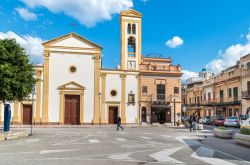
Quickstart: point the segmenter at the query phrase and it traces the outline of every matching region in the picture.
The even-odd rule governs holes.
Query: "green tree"
[[[0,40],[0,100],[4,101],[21,101],[28,97],[31,92],[36,80],[33,75],[34,75],[35,69],[34,71],[34,66],[29,62],[29,58],[26,54],[23,48],[13,39],[3,39],[5,40]]]

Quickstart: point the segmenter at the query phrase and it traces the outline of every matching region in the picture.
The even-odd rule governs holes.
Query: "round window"
[[[113,96],[113,97],[117,95],[117,91],[116,90],[112,90],[111,92],[111,96]]]
[[[77,69],[76,68],[75,66],[70,66],[69,70],[70,70],[71,73],[75,73]]]

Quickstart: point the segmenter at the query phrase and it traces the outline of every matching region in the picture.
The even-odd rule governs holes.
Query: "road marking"
[[[118,134],[126,134],[126,132],[118,132]]]
[[[185,136],[179,136],[175,138],[180,141],[184,144],[188,146],[192,146],[199,145],[201,144],[198,142],[197,142],[189,137]]]
[[[122,154],[115,154],[108,157],[108,158],[116,160],[135,160],[132,158],[128,156],[132,154],[133,153],[124,153]]]
[[[236,165],[236,164],[226,161],[222,159],[214,158],[214,153],[215,151],[205,147],[201,146],[190,156],[200,160],[210,164],[217,165],[227,164],[228,165]]]
[[[166,135],[160,135],[161,137],[166,138],[172,138],[172,136]]]
[[[41,149],[40,154],[46,154],[55,153],[66,152],[70,152],[80,150],[78,149],[72,149],[68,150],[42,150]]]
[[[13,155],[26,154],[32,154],[37,152],[17,152],[15,153],[1,153],[0,156],[9,155]]]
[[[128,141],[126,139],[122,138],[116,138],[117,141],[123,142]]]
[[[143,133],[149,135],[153,133],[149,133],[145,132],[147,133]]]
[[[96,139],[89,139],[88,141],[91,143],[100,143],[100,141]]]
[[[69,144],[73,142],[83,140],[89,137],[89,135],[86,136],[82,138],[72,140],[68,141],[61,142],[52,144],[52,145],[56,145]]]
[[[37,142],[41,140],[39,139],[30,139],[26,140],[26,142]]]
[[[144,136],[142,136],[139,138],[150,140],[148,139],[152,139],[152,138]]]
[[[154,153],[150,155],[149,156],[153,158],[159,162],[164,162],[174,164],[179,163],[177,164],[182,164],[183,162],[178,160],[168,156],[171,155],[179,150],[183,148],[184,147],[176,147],[178,148],[167,149]]]

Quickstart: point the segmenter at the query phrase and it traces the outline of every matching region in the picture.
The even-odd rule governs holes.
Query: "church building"
[[[32,122],[35,124],[68,124],[72,125],[93,124],[115,124],[119,115],[122,123],[131,124],[145,122],[150,123],[155,122],[166,123],[173,123],[175,117],[178,121],[176,114],[181,112],[181,96],[179,91],[181,83],[181,65],[175,66],[171,64],[172,60],[169,58],[152,58],[142,56],[141,38],[142,28],[142,14],[132,9],[120,12],[121,47],[120,66],[116,69],[108,69],[102,68],[102,47],[95,43],[75,33],[70,33],[43,43],[44,49],[44,64],[36,67],[36,78],[40,80],[36,84],[34,102],[33,107],[31,104],[31,97],[24,101],[11,104],[12,110],[12,124],[29,124]],[[0,102],[0,122],[3,122],[3,104]],[[176,99],[172,96],[177,95]]]

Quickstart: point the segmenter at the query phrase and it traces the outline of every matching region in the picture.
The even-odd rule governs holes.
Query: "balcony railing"
[[[145,71],[160,71],[175,72],[179,72],[181,71],[179,66],[163,66],[163,65],[161,66],[157,65],[159,66],[149,65],[140,65],[140,70]]]
[[[250,99],[250,91],[242,91],[242,98],[245,99]]]
[[[166,99],[165,94],[157,94],[157,101],[165,101]]]
[[[239,98],[237,97],[229,97],[231,98],[227,97],[218,97],[220,98],[215,98],[208,100],[203,100],[201,104],[204,105],[209,105],[207,106],[212,105],[210,106],[215,105],[223,105],[221,106],[226,105],[240,105],[241,102]]]
[[[250,76],[250,69],[249,68],[247,69],[243,69],[242,72],[242,76]]]

